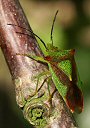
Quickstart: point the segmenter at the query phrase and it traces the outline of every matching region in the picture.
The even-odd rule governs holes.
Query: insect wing
[[[66,101],[67,105],[68,105],[72,112],[74,112],[81,113],[83,108],[83,98],[82,91],[78,88],[79,87],[73,84],[73,87],[69,88],[68,92],[67,90]]]
[[[79,74],[78,76],[75,60],[73,55],[72,60],[67,60],[63,61],[60,63],[59,64],[59,68],[61,68],[66,75],[67,73],[67,75],[69,79],[70,83],[66,81],[66,84],[64,85],[68,86],[68,88],[66,96],[66,102],[69,107],[70,108],[72,112],[76,112],[78,113],[82,112],[83,106],[83,96],[82,92],[80,88],[81,83],[80,81]]]
[[[68,60],[61,61],[59,64],[59,61],[57,62],[54,61],[54,62],[51,60],[56,60],[56,61],[58,60],[54,58],[54,59],[51,57],[49,56],[45,58],[48,62],[49,60],[49,66],[48,64],[49,68],[50,72],[51,72],[53,81],[58,91],[63,98],[67,105],[70,109],[72,112],[76,112],[75,111],[79,113],[82,112],[83,104],[83,98],[82,91],[80,89],[80,79],[78,83],[77,71],[76,66],[75,60],[73,55],[72,58],[72,60],[68,59]],[[77,86],[78,84],[79,82],[79,87]]]
[[[73,90],[74,104],[73,102],[74,106],[74,111],[76,111],[78,113],[82,112],[83,108],[83,95],[81,89],[82,83],[80,79],[79,75],[75,61],[74,56],[73,57],[71,63],[72,61],[72,80]]]

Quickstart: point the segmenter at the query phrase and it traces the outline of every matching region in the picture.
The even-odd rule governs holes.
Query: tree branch
[[[37,81],[32,77],[44,72],[42,71],[47,71],[47,66],[44,65],[26,57],[16,55],[16,53],[29,53],[40,56],[44,56],[40,49],[34,36],[31,32],[30,34],[30,37],[26,35],[17,33],[15,32],[28,33],[26,29],[21,28],[23,27],[30,30],[31,31],[31,27],[30,27],[23,11],[20,5],[18,0],[0,0],[0,41],[2,50],[9,68],[12,76],[13,82],[15,86],[16,95],[16,99],[17,103],[22,110],[25,118],[32,124],[37,127],[41,127],[41,128],[45,127],[50,128],[76,128],[76,124],[70,112],[62,99],[58,93],[59,92],[55,92],[52,98],[52,106],[48,99],[49,95],[52,94],[55,87],[53,83],[51,83],[50,89],[50,93],[48,90],[48,86],[46,80],[44,84],[40,89],[40,86],[46,78],[48,76],[42,76],[42,78],[39,82],[39,91],[34,95],[33,95],[35,91]],[[9,24],[13,24],[17,25],[17,26],[7,25]],[[22,27],[18,27],[18,26],[20,26]]]

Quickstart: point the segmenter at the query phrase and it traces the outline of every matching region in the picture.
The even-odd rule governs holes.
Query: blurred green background
[[[31,28],[32,28],[34,33],[35,33],[39,36],[45,41],[43,42],[49,43],[50,41],[50,33],[51,27],[55,13],[58,8],[59,11],[55,24],[53,33],[54,45],[57,46],[62,49],[67,49],[74,48],[76,49],[76,53],[75,57],[81,80],[82,80],[83,84],[82,88],[84,97],[84,109],[82,113],[78,115],[79,114],[74,115],[77,122],[79,126],[79,128],[90,128],[90,67],[89,69],[90,63],[90,0],[19,0],[24,10],[30,24]],[[11,88],[12,81],[11,83],[11,77],[8,69],[1,51],[0,52],[0,73],[1,71],[0,77],[0,81],[2,81],[0,88],[0,128],[6,128],[4,127],[11,128],[30,128],[29,125],[24,119],[22,115],[16,104],[14,94],[14,89],[13,85]],[[4,82],[5,80],[4,85],[3,84],[3,80]],[[8,82],[8,87],[7,85]]]

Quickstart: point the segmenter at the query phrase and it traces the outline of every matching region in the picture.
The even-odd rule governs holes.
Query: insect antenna
[[[52,37],[54,25],[56,18],[58,11],[59,10],[57,10],[54,17],[52,26],[51,31],[51,36],[52,46],[53,44],[53,35]]]
[[[26,30],[30,32],[40,40],[43,44],[46,49],[48,49],[46,46],[45,42],[37,35],[34,33],[33,32],[33,31],[25,28],[18,25],[12,24],[6,24],[9,25],[16,26]],[[28,36],[32,36],[26,33],[18,32],[17,32],[15,33],[23,34]]]

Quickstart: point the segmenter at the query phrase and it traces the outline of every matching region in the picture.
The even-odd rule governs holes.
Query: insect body
[[[72,112],[77,111],[77,112],[81,112],[82,111],[83,103],[83,98],[82,93],[80,89],[80,88],[76,85],[81,84],[80,79],[78,84],[78,79],[76,65],[74,57],[75,50],[73,49],[69,50],[67,50],[59,51],[55,53],[56,52],[53,52],[54,56],[48,56],[44,58],[48,61],[48,63],[49,69],[52,75],[52,78],[55,85],[58,91],[61,95],[66,103],[69,107]],[[55,55],[56,53],[56,57]]]
[[[48,46],[49,50],[47,50],[47,54],[49,54],[43,58],[37,56],[33,56],[28,54],[22,54],[29,57],[33,59],[42,63],[42,62],[48,64],[49,72],[56,87],[58,91],[63,98],[67,105],[70,109],[72,112],[76,112],[75,111],[79,113],[82,112],[83,104],[83,97],[82,93],[80,89],[80,87],[78,87],[78,84],[81,84],[80,80],[78,79],[77,68],[76,70],[76,65],[74,57],[75,50],[74,49],[68,50],[60,50],[53,46],[52,48],[54,49],[50,49]]]
[[[42,57],[36,56],[34,56],[30,54],[20,54],[18,55],[23,55],[33,59],[42,63],[42,62],[47,64],[48,65],[49,73],[58,91],[72,112],[82,112],[83,104],[83,96],[82,92],[80,88],[81,82],[79,78],[78,74],[74,57],[75,51],[74,49],[68,50],[59,50],[57,47],[53,46],[53,41],[52,36],[53,28],[57,13],[59,12],[57,11],[54,18],[52,27],[51,32],[51,38],[52,44],[48,44],[46,47],[46,45],[42,39],[32,32],[36,37],[40,39],[40,40],[46,48],[47,56]],[[26,34],[26,35],[30,36],[27,34]],[[19,33],[21,32],[16,32]],[[20,33],[23,34],[25,33]]]

